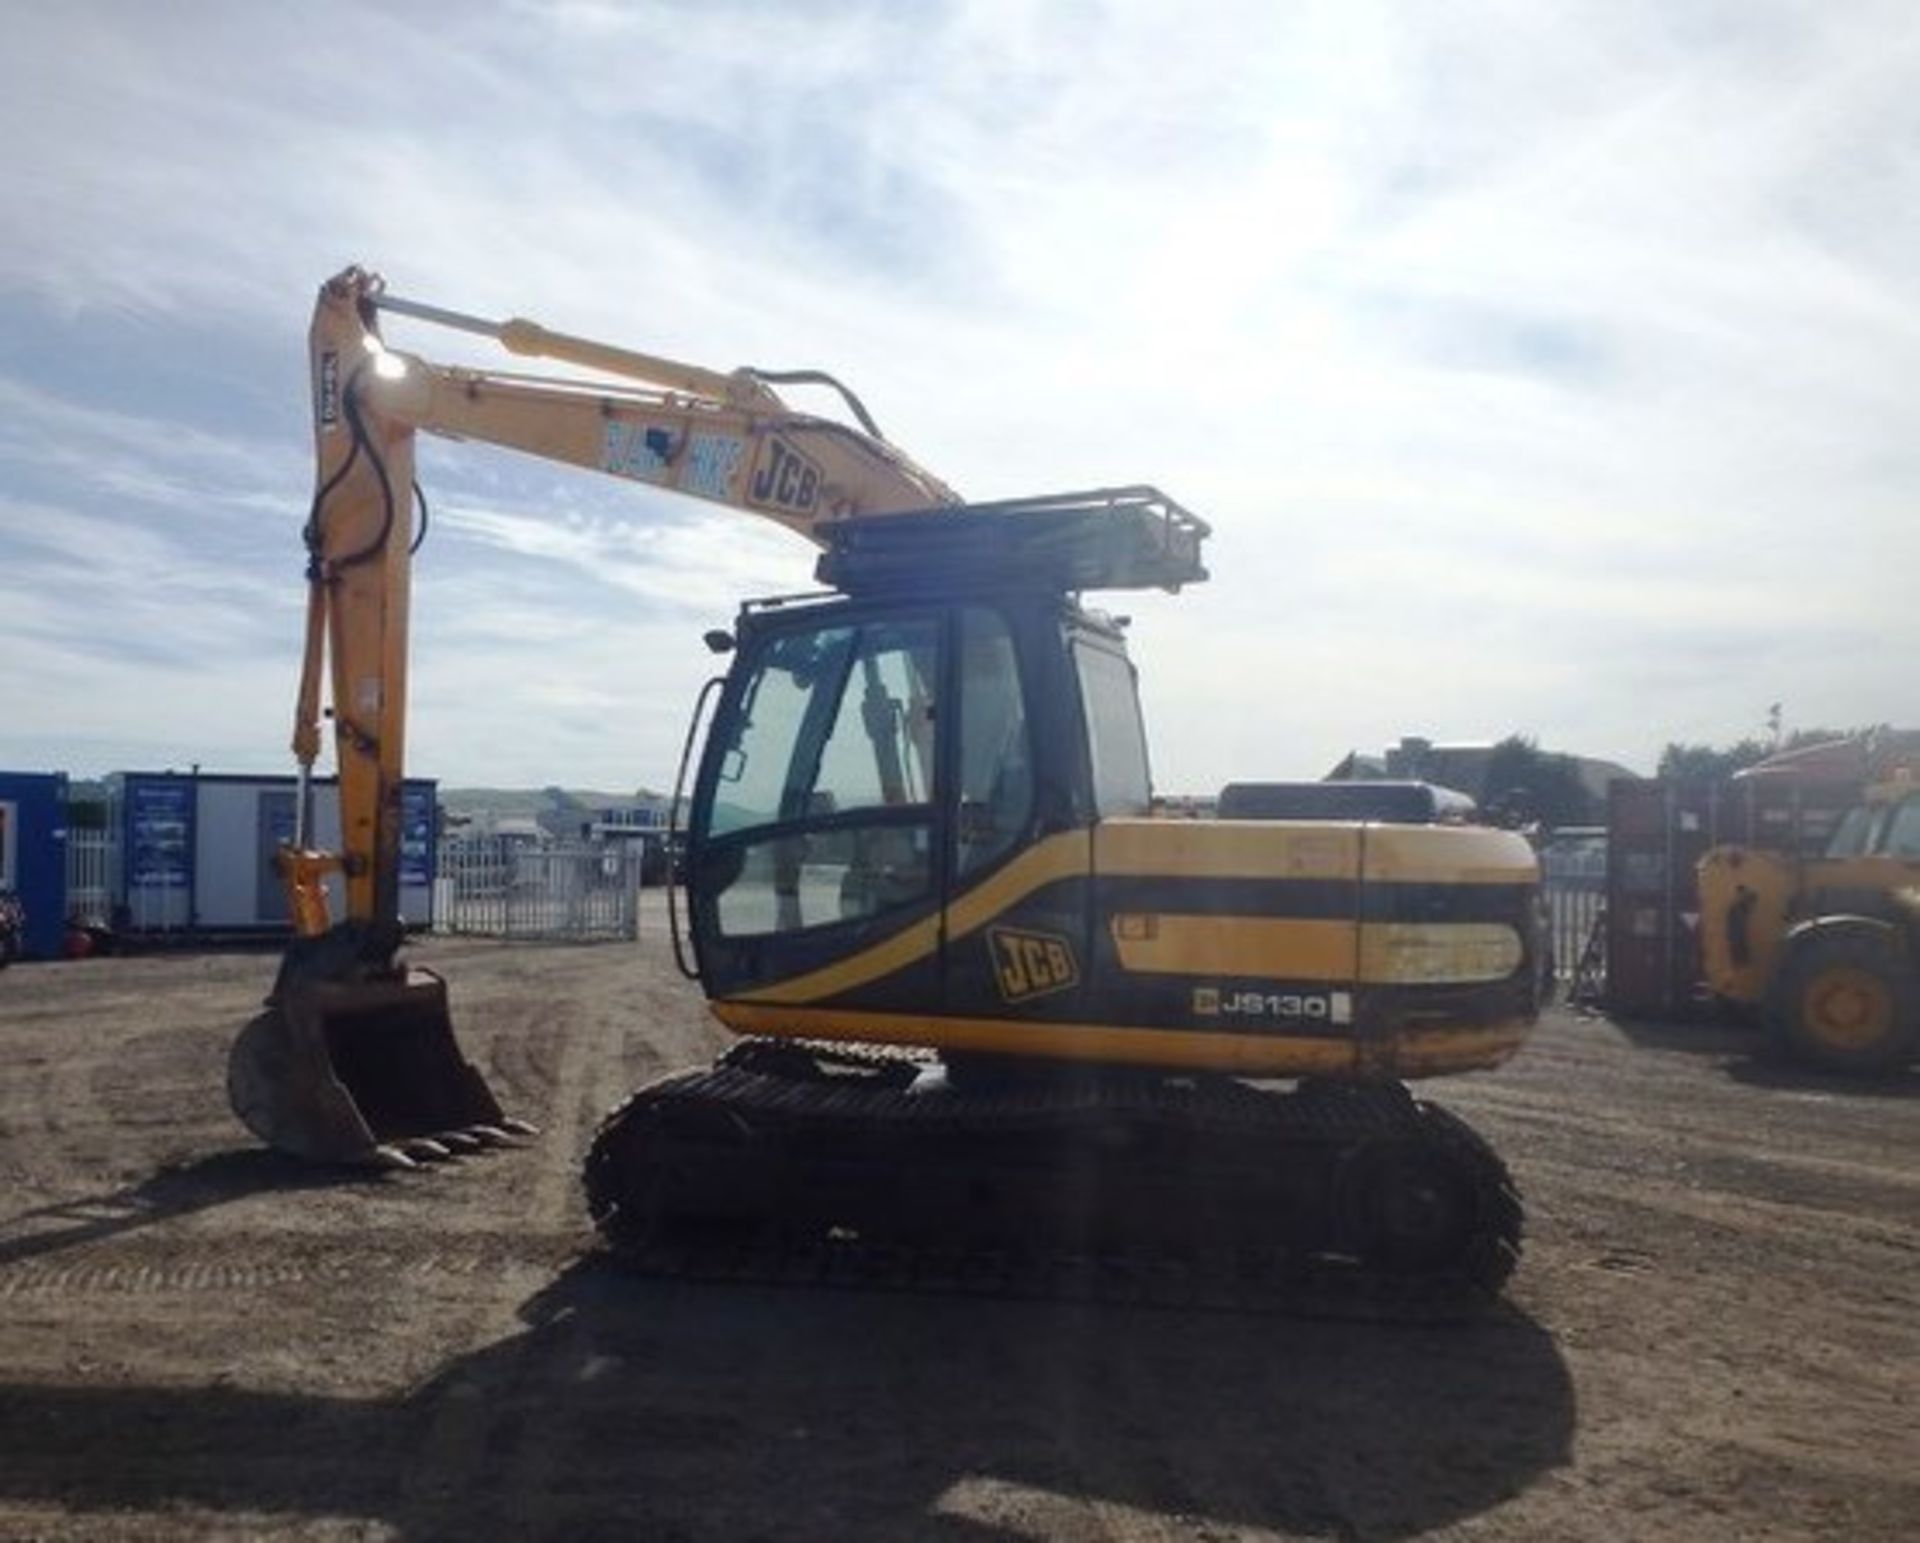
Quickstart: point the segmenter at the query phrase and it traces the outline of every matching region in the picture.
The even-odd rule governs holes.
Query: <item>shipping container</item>
[[[61,956],[67,925],[66,849],[67,837],[67,778],[61,774],[0,772],[0,889],[14,894],[24,908],[26,922],[20,936],[20,957],[46,959]]]
[[[1625,1015],[1676,1016],[1707,1002],[1700,961],[1697,863],[1711,846],[1737,844],[1802,856],[1820,855],[1842,814],[1860,798],[1859,782],[1746,779],[1723,782],[1675,779],[1613,782],[1610,786],[1606,870],[1606,1008]]]
[[[285,890],[271,860],[281,844],[294,837],[298,786],[295,778],[197,773],[120,773],[108,779],[117,852],[110,876],[116,932],[131,935],[232,935],[281,932],[290,925]],[[436,782],[411,778],[404,785],[400,901],[402,920],[412,928],[432,926],[437,835]],[[337,851],[339,822],[335,778],[312,782],[314,845]],[[337,874],[327,881],[333,916],[343,915],[344,891]]]

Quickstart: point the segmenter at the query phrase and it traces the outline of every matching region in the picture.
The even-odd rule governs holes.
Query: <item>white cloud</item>
[[[1350,747],[1511,731],[1648,766],[1665,738],[1738,738],[1778,699],[1794,723],[1913,719],[1914,616],[1899,578],[1917,554],[1906,398],[1920,344],[1914,16],[1893,4],[1321,5],[836,7],[802,14],[716,4],[637,8],[574,4],[332,9],[328,27],[282,7],[40,9],[13,17],[0,82],[11,240],[0,251],[0,330],[23,318],[0,405],[0,487],[30,493],[37,523],[105,518],[170,537],[145,563],[13,580],[2,630],[31,625],[35,664],[61,691],[0,684],[0,723],[33,717],[42,744],[95,735],[109,704],[144,724],[159,675],[125,696],[58,636],[48,613],[135,609],[183,683],[227,678],[228,722],[251,718],[254,613],[298,610],[297,553],[269,562],[306,508],[298,349],[313,286],[349,259],[384,265],[398,292],[493,316],[525,311],[554,326],[720,366],[818,364],[848,380],[915,457],[977,497],[1151,478],[1214,521],[1216,581],[1175,602],[1127,597],[1168,785],[1203,789],[1234,775],[1316,774]],[[550,758],[537,782],[666,764],[677,752],[683,698],[707,667],[694,634],[743,591],[805,584],[806,557],[779,533],[452,449],[421,458],[443,527],[421,566],[415,748],[452,777]],[[232,387],[234,412],[171,413],[117,358],[78,354],[44,385],[38,350],[125,317]],[[192,534],[214,538],[252,607],[196,590]],[[481,358],[481,345],[394,324],[405,343],[444,358]],[[132,568],[181,588],[186,604],[145,603]],[[249,662],[220,678],[222,628]]]

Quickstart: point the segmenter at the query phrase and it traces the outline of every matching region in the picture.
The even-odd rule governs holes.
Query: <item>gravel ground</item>
[[[17,967],[0,977],[0,1537],[1081,1538],[1403,1537],[1430,1532],[1480,1538],[1908,1538],[1920,1530],[1920,1077],[1867,1086],[1792,1080],[1755,1063],[1739,1030],[1622,1025],[1555,1012],[1509,1068],[1428,1087],[1503,1150],[1529,1200],[1530,1245],[1505,1309],[1470,1327],[1399,1328],[1143,1309],[640,1281],[605,1266],[585,1220],[575,1172],[597,1118],[635,1084],[708,1058],[721,1043],[651,916],[640,944],[558,949],[436,941],[415,952],[450,978],[462,1041],[511,1108],[545,1127],[535,1145],[372,1180],[302,1169],[252,1146],[223,1103],[224,1049],[273,973],[267,953],[131,958]]]

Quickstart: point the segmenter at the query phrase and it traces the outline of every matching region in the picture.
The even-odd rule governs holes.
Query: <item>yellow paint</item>
[[[1911,882],[1912,864],[1900,859],[1870,854],[1832,860],[1808,860],[1754,848],[1722,845],[1707,852],[1695,869],[1701,905],[1699,933],[1704,978],[1716,994],[1734,1001],[1758,1003],[1764,1000],[1782,963],[1787,933],[1801,916],[1803,897],[1816,891],[1854,891],[1882,894],[1910,915],[1920,915],[1920,898]],[[1736,959],[1732,945],[1735,913],[1744,913],[1745,959]]]
[[[1895,1029],[1895,1003],[1887,983],[1871,971],[1850,965],[1835,965],[1817,973],[1808,984],[1802,998],[1802,1020],[1807,1030],[1822,1043],[1840,1049],[1862,1051],[1882,1044]]]
[[[1115,820],[1102,822],[1093,831],[1093,863],[1100,876],[1174,878],[1354,880],[1360,871],[1361,827],[1355,823],[1155,820]]]
[[[1368,882],[1425,883],[1456,885],[1530,884],[1539,882],[1538,862],[1528,842],[1517,833],[1481,827],[1451,826],[1371,825],[1366,832],[1364,877]]]
[[[1122,968],[1130,972],[1346,984],[1437,984],[1504,980],[1521,966],[1522,942],[1512,927],[1486,923],[1363,923],[1357,930],[1351,923],[1333,920],[1122,912],[1110,918],[1110,930]]]
[[[1029,848],[979,884],[952,899],[947,910],[948,936],[956,939],[977,930],[1021,900],[1049,884],[1086,875],[1090,871],[1091,847],[1087,830],[1074,830],[1046,838]]]
[[[617,476],[630,474],[607,454],[610,425],[644,440],[655,431],[678,446],[704,441],[724,454],[728,474],[716,478],[712,458],[690,453],[650,463],[642,480],[782,523],[825,545],[819,528],[832,519],[958,503],[958,495],[893,447],[786,408],[770,389],[745,374],[718,372],[547,330],[520,319],[497,325],[467,317],[454,324],[494,335],[510,353],[539,355],[622,374],[647,386],[584,378],[552,379],[448,365],[386,349],[372,323],[382,302],[400,307],[377,276],[353,267],[322,286],[308,335],[314,406],[316,564],[310,586],[293,739],[295,761],[309,768],[322,748],[322,687],[328,689],[339,776],[340,851],[349,919],[389,921],[400,858],[399,797],[405,754],[416,439],[419,432],[480,442]],[[753,499],[748,472],[775,435],[804,444],[821,486],[805,508],[770,509]],[[413,307],[415,316],[445,321],[448,313]]]
[[[1347,822],[1118,820],[1101,823],[1094,831],[1094,867],[1102,876],[1288,880],[1352,880],[1363,877],[1370,882],[1463,884],[1537,884],[1538,862],[1525,839],[1513,832],[1478,827],[1393,825]]]
[[[1771,980],[1793,900],[1800,885],[1800,861],[1787,855],[1737,847],[1718,847],[1707,852],[1696,869],[1701,911],[1698,933],[1704,978],[1716,993],[1731,1000],[1750,1003],[1761,1001]],[[1741,912],[1747,948],[1745,958],[1735,958],[1732,917]]]
[[[1085,830],[1045,838],[950,904],[946,914],[948,936],[955,939],[970,934],[1031,893],[1051,883],[1088,872],[1088,839]],[[940,916],[928,916],[866,950],[817,970],[756,989],[754,1000],[768,1003],[803,1003],[836,996],[906,968],[932,953],[940,944]]]
[[[1505,980],[1519,969],[1525,955],[1521,939],[1511,926],[1489,923],[1366,923],[1360,930],[1360,980],[1370,984],[1459,984]]]
[[[710,1005],[717,1018],[736,1034],[893,1044],[1059,1060],[1216,1071],[1254,1077],[1292,1077],[1360,1074],[1362,1047],[1355,1039],[1244,1034],[783,1007],[760,1002],[714,1000]],[[1411,1078],[1498,1066],[1520,1047],[1532,1026],[1525,1018],[1469,1027],[1409,1027],[1387,1042],[1364,1047],[1367,1073]]]
[[[1110,928],[1122,968],[1130,972],[1324,982],[1347,984],[1354,981],[1357,961],[1355,927],[1347,921],[1224,916],[1122,913],[1110,917]]]
[[[1498,1066],[1512,1056],[1523,1044],[1533,1028],[1532,1020],[1518,1017],[1476,1027],[1404,1031],[1396,1038],[1388,1069],[1395,1075],[1406,1078],[1449,1074]]]
[[[1120,913],[1108,919],[1123,969],[1134,972],[1331,982],[1436,983],[1503,979],[1520,966],[1522,944],[1511,928],[1495,924],[1352,923],[1336,919]],[[1362,834],[1358,825],[1314,826],[1268,822],[1113,821],[1043,840],[949,904],[945,929],[950,942],[965,938],[1048,884],[1088,875],[1226,879],[1351,878],[1341,865],[1359,862]],[[856,955],[754,992],[756,1002],[799,1004],[835,997],[916,963],[940,947],[940,918],[928,916]],[[1467,882],[1525,882],[1533,877],[1532,853],[1519,841],[1524,870],[1489,868],[1490,859],[1508,851],[1507,833],[1407,826],[1391,832],[1467,837],[1470,845],[1458,855],[1479,858]],[[1392,866],[1412,871],[1420,843],[1394,842],[1386,855]],[[1370,869],[1382,828],[1372,826],[1365,834]],[[1493,846],[1479,849],[1475,835],[1497,837]]]

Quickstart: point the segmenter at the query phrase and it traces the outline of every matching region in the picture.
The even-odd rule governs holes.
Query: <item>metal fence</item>
[[[68,833],[66,852],[67,914],[69,920],[86,926],[106,927],[112,920],[112,865],[116,855],[113,833],[107,829],[71,828]]]
[[[1604,828],[1570,828],[1555,832],[1543,845],[1540,855],[1544,886],[1548,902],[1553,953],[1557,975],[1569,980],[1579,967],[1605,905],[1607,865],[1606,834]]]
[[[434,929],[443,933],[529,940],[581,941],[637,938],[643,850],[638,843],[539,845],[508,837],[464,837],[440,843],[434,891]]]

